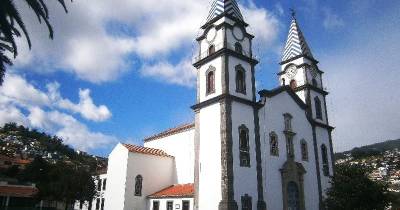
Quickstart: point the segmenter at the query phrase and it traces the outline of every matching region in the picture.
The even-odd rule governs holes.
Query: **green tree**
[[[12,65],[12,60],[8,57],[7,53],[13,54],[14,58],[18,55],[17,45],[15,39],[15,38],[20,37],[24,35],[27,41],[29,48],[31,48],[31,41],[27,30],[19,12],[15,5],[14,0],[1,0],[0,3],[0,85],[2,84],[4,76],[6,69],[6,65]],[[37,17],[39,22],[40,23],[44,22],[47,26],[49,32],[49,36],[52,40],[54,34],[52,27],[49,21],[49,12],[46,3],[42,0],[17,0],[26,4],[27,4]],[[64,0],[57,0],[62,6],[67,13],[66,6]]]
[[[383,210],[387,206],[388,206],[391,200],[387,190],[387,185],[383,184],[385,183],[371,181],[368,177],[368,170],[359,165],[340,164],[335,166],[335,175],[331,181],[332,186],[327,191],[327,197],[325,200],[325,205],[328,210]]]

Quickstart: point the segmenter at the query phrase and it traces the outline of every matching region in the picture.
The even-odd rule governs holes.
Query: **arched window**
[[[296,80],[291,80],[290,82],[290,86],[293,90],[294,89],[297,87],[297,83]]]
[[[269,134],[270,138],[270,155],[275,156],[279,156],[279,155],[278,138],[275,132],[272,132]]]
[[[247,194],[244,195],[246,196],[242,196],[241,199],[242,206],[242,210],[252,210],[252,198]]]
[[[246,90],[245,77],[245,71],[241,65],[237,65],[239,66],[236,66],[236,91],[240,93],[246,94]]]
[[[248,128],[244,125],[241,125],[239,128],[239,143],[240,161],[240,166],[245,167],[250,167],[250,157],[249,150],[250,152],[249,145],[249,132]]]
[[[327,148],[324,143],[323,145],[322,143],[321,148],[322,161],[323,169],[323,173],[325,176],[329,176],[329,172],[328,157]]]
[[[285,78],[282,78],[282,86],[285,86],[286,85],[285,80]]]
[[[215,51],[215,46],[214,45],[210,45],[208,49],[208,55],[210,55],[214,53]]]
[[[321,119],[322,121],[322,113],[321,102],[319,98],[317,97],[314,98],[315,107],[316,117],[317,119]]]
[[[312,85],[316,87],[318,87],[318,84],[315,78],[313,78],[312,81]]]
[[[302,160],[304,161],[308,161],[308,148],[307,143],[303,138],[301,141],[301,152]]]
[[[215,68],[211,66],[210,67],[207,71],[206,74],[206,95],[211,94],[215,92]]]
[[[137,175],[135,179],[135,194],[133,195],[137,196],[141,196],[142,194],[142,185],[143,179],[141,175]]]
[[[236,42],[235,45],[235,51],[238,53],[242,54],[242,45],[238,42]]]
[[[297,184],[294,182],[289,182],[287,186],[287,197],[288,195],[287,204],[287,209],[290,210],[300,210],[299,192],[299,190]]]

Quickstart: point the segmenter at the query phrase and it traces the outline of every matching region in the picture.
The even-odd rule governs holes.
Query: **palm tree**
[[[31,43],[29,35],[24,23],[17,8],[15,7],[14,0],[1,0],[0,3],[0,86],[2,84],[6,69],[6,65],[12,65],[12,61],[7,54],[12,54],[15,59],[18,54],[17,46],[15,40],[16,37],[21,37],[22,33],[24,35],[28,44],[29,48],[31,48]],[[22,1],[28,5],[30,9],[32,9],[36,15],[40,24],[42,21],[46,24],[49,32],[50,39],[53,39],[53,30],[51,25],[49,21],[49,12],[44,0],[17,0]],[[57,0],[62,6],[66,12],[68,12],[65,4],[64,0]]]

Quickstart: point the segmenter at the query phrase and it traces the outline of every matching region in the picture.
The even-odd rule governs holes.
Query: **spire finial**
[[[292,8],[290,8],[291,15],[293,19],[296,19],[296,13],[294,9]]]

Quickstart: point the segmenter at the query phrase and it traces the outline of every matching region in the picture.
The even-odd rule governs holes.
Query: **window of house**
[[[292,129],[292,117],[289,113],[285,113],[284,116],[284,121],[285,131],[291,131]]]
[[[293,138],[293,136],[289,135],[286,136],[287,146],[286,144],[287,149],[287,153],[288,157],[293,158],[294,156]]]
[[[104,210],[104,205],[105,199],[103,197],[101,200],[101,210]]]
[[[237,92],[241,93],[246,94],[246,90],[245,77],[245,71],[242,66],[240,66],[240,65],[236,67],[236,92]]]
[[[103,191],[106,190],[106,185],[107,179],[104,179],[103,181],[103,185],[102,189]]]
[[[236,42],[235,45],[235,51],[241,54],[242,54],[243,48],[242,50],[242,45],[238,42]]]
[[[190,201],[185,200],[183,201],[182,202],[182,210],[190,210]]]
[[[241,197],[242,209],[243,210],[252,210],[252,198],[247,194],[245,194],[245,195]]]
[[[153,206],[152,210],[159,210],[159,201],[153,201]]]
[[[301,150],[302,160],[304,161],[308,161],[308,150],[307,143],[303,138],[301,141]]]
[[[244,125],[241,125],[239,128],[239,142],[240,160],[240,166],[245,167],[250,167],[250,157],[249,150],[250,152],[249,145],[249,136],[248,132],[249,132],[248,128]]]
[[[135,196],[141,196],[142,194],[142,183],[143,179],[141,175],[137,175],[135,179]]]
[[[214,67],[210,67],[208,71],[207,70],[206,78],[207,76],[206,85],[206,93],[207,95],[215,92],[215,72]]]
[[[101,191],[102,184],[102,180],[100,179],[98,179],[97,187],[97,191]]]
[[[208,49],[208,55],[210,55],[214,53],[215,51],[215,46],[214,45],[210,45]]]
[[[300,209],[299,194],[299,190],[297,184],[294,182],[289,182],[287,186],[287,204],[288,210],[298,210]]]
[[[275,132],[271,132],[269,136],[270,136],[270,155],[275,156],[279,156],[279,155],[278,138]]]
[[[319,98],[317,97],[314,98],[315,107],[316,117],[317,119],[321,119],[322,121],[322,111],[321,102]]]
[[[313,78],[312,81],[312,85],[316,87],[318,87],[318,84],[315,78]]]
[[[294,89],[297,87],[297,83],[296,80],[291,80],[290,82],[290,86],[293,90]]]
[[[96,201],[96,210],[99,210],[100,206],[100,198],[97,198]]]
[[[173,210],[173,201],[167,201],[167,210]]]
[[[321,148],[322,161],[323,169],[323,173],[325,176],[329,176],[329,172],[328,157],[327,148],[324,143],[323,145],[322,143]]]

